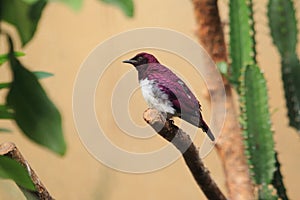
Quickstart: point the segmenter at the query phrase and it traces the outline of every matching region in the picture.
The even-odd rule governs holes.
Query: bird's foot
[[[174,124],[174,120],[170,119],[168,119],[171,124],[173,125]]]

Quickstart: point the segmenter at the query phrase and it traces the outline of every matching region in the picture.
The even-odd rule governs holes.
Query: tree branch
[[[18,149],[15,144],[10,142],[5,142],[7,143],[2,143],[0,146],[0,155],[5,156],[6,156],[17,161],[18,162],[26,169],[34,184],[36,189],[36,191],[29,191],[21,187],[20,187],[24,194],[25,195],[33,196],[37,199],[44,200],[53,200],[53,199],[49,193],[36,174],[25,159],[24,158],[21,153]]]
[[[189,136],[184,132],[176,126],[175,126],[171,120],[166,120],[161,113],[154,109],[149,109],[144,112],[144,120],[160,135],[165,139],[173,144],[182,154],[184,159],[192,174],[198,185],[202,190],[208,199],[214,200],[218,199],[219,200],[226,200],[225,196],[222,193],[214,181],[210,176],[209,171],[205,167],[200,158],[197,149],[192,142]]]
[[[222,132],[217,140],[217,145],[216,145],[218,153],[222,161],[226,179],[226,183],[230,199],[235,200],[243,200],[254,199],[254,191],[249,174],[249,170],[244,153],[244,150],[242,134],[239,124],[237,115],[235,111],[234,98],[233,100],[231,84],[223,77],[224,87],[225,85],[226,103],[226,120]],[[212,58],[214,62],[227,62],[227,55],[225,41],[218,9],[217,0],[192,0],[194,7],[195,18],[198,26],[196,34],[200,42]],[[223,98],[224,93],[223,88],[219,88],[215,83],[219,74],[214,73],[213,66],[209,66],[205,69],[210,71],[211,76],[207,80],[207,86],[210,94],[215,96],[211,99],[217,101],[212,103],[218,104],[219,99]],[[216,123],[222,123],[221,115],[215,113],[212,117]]]

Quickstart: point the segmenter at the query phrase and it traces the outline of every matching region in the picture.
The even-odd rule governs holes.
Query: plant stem
[[[53,199],[49,193],[36,174],[25,159],[24,158],[21,153],[18,149],[15,144],[10,142],[8,142],[0,144],[0,155],[9,157],[10,158],[15,160],[21,164],[26,169],[34,184],[36,189],[36,191],[29,191],[21,187],[20,188],[24,194],[24,195],[29,196],[30,196],[35,199],[44,200],[53,200]]]
[[[171,120],[166,120],[161,113],[154,109],[149,109],[144,112],[144,120],[150,125],[151,125],[154,130],[165,139],[173,144],[182,154],[184,159],[192,174],[198,185],[202,190],[208,199],[213,200],[226,200],[226,198],[211,177],[209,171],[207,170],[199,156],[198,150],[190,139],[189,135],[184,132],[176,126],[175,126]]]
[[[243,200],[254,199],[254,189],[250,177],[249,170],[244,152],[243,138],[238,119],[238,117],[235,111],[234,99],[232,93],[232,87],[223,75],[223,80],[225,89],[226,101],[225,110],[226,108],[226,117],[222,132],[217,140],[217,146],[216,144],[217,151],[222,161],[226,179],[226,184],[228,191],[230,200]],[[194,7],[195,16],[198,27],[196,34],[200,42],[212,58],[214,62],[227,62],[227,54],[221,22],[218,9],[217,0],[192,0]],[[210,94],[215,96],[212,100],[217,101],[212,103],[218,104],[219,99],[223,98],[224,93],[223,88],[219,88],[215,83],[219,74],[214,73],[213,66],[207,66],[206,70],[211,71],[212,76],[207,79],[207,86]],[[222,123],[221,115],[217,113],[212,116],[214,123]]]

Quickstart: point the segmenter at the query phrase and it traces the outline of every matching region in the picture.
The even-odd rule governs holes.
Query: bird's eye
[[[140,56],[140,57],[137,58],[138,61],[142,61],[144,58]]]

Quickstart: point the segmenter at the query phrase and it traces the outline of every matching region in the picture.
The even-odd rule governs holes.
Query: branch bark
[[[173,144],[182,154],[184,159],[192,174],[198,185],[202,190],[208,199],[214,200],[218,199],[219,200],[226,200],[225,196],[222,193],[214,181],[210,176],[209,171],[205,167],[202,161],[199,156],[198,150],[197,149],[192,142],[188,134],[184,132],[176,126],[175,126],[171,120],[166,120],[161,113],[154,109],[149,109],[144,112],[144,120],[160,135],[165,139]]]
[[[226,103],[226,118],[225,123],[222,129],[222,132],[217,140],[217,146],[216,144],[217,151],[222,161],[226,179],[226,185],[228,190],[229,198],[233,200],[243,200],[254,199],[254,189],[250,177],[249,170],[244,152],[242,133],[239,124],[237,115],[235,111],[234,99],[232,93],[232,88],[228,81],[223,76],[224,87],[225,85]],[[218,9],[217,0],[192,0],[194,7],[194,12],[197,24],[198,25],[196,34],[200,42],[212,58],[215,63],[222,62],[227,62],[227,57],[226,46],[224,40],[224,35]],[[218,87],[214,81],[220,75],[213,73],[211,66],[206,69],[211,71],[212,77],[208,78],[207,86],[210,94],[215,95],[213,99],[218,103],[218,99],[221,99],[224,94],[223,89]],[[221,116],[216,113],[213,117],[214,121],[218,123],[222,123]]]
[[[15,144],[10,142],[5,142],[7,143],[2,143],[0,146],[0,155],[9,157],[10,158],[15,160],[21,164],[28,172],[35,186],[36,190],[37,191],[28,191],[23,188],[20,187],[25,195],[29,195],[33,196],[37,199],[44,200],[53,200],[53,199],[49,193],[36,174],[25,159],[24,158],[21,153],[18,149]]]

